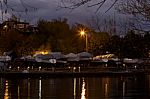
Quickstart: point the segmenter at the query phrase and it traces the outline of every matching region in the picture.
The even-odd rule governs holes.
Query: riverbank
[[[95,76],[93,77],[108,76],[128,76],[141,75],[145,75],[149,73],[148,71],[139,70],[137,71],[106,71],[92,72],[88,71],[84,72],[86,71],[82,72],[58,72],[42,71],[32,71],[27,73],[19,72],[1,72],[0,75],[1,77],[16,78],[21,78],[19,77],[23,78],[21,77],[25,78],[23,77],[27,78],[25,77],[29,78],[32,77],[30,78],[39,77],[45,78],[50,77],[91,77]]]

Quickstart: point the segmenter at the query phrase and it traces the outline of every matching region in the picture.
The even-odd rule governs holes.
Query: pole
[[[88,36],[89,35],[85,34],[86,38],[86,52],[88,52]]]

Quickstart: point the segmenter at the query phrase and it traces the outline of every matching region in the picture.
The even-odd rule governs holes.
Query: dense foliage
[[[144,35],[137,34],[133,31],[129,31],[124,37],[120,37],[115,35],[111,37],[110,42],[107,47],[107,50],[112,53],[116,54],[118,56],[124,58],[122,57],[133,58],[143,58],[148,57],[150,48],[149,46],[150,42],[150,35],[149,33],[145,33]]]
[[[97,32],[88,27],[81,24],[76,24],[71,27],[67,22],[67,19],[59,19],[57,20],[46,21],[44,20],[39,20],[38,25],[38,32],[34,32],[27,35],[26,34],[14,29],[11,29],[0,36],[0,49],[1,53],[13,50],[18,56],[31,55],[36,51],[46,50],[56,52],[61,52],[65,54],[73,52],[73,53],[77,53],[83,51],[85,51],[85,37],[81,37],[79,33],[80,30],[84,29],[88,35],[88,51],[95,55],[110,53],[112,53],[119,57],[137,58],[141,58],[148,57],[148,55],[150,48],[150,35],[148,32],[142,35],[138,34],[137,35],[134,31],[130,31],[123,37],[121,37],[117,35],[110,36],[109,33],[103,32]]]

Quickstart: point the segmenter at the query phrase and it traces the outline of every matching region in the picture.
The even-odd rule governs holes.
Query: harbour
[[[20,60],[19,64],[15,63],[16,64],[4,63],[7,64],[5,68],[6,68],[5,70],[0,72],[0,76],[3,77],[24,77],[28,78],[29,77],[89,77],[106,76],[126,76],[143,75],[147,75],[150,73],[149,69],[149,65],[144,65],[146,66],[135,64],[129,64],[124,66],[124,64],[109,64],[108,66],[108,63],[97,63],[96,65],[91,62],[86,62],[88,61],[82,62],[69,63],[57,64],[45,63],[29,62],[25,61],[26,64],[23,62],[22,64]],[[134,67],[137,66],[136,68]]]

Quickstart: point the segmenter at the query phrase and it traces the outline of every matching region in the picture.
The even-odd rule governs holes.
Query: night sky
[[[100,1],[98,0],[93,0],[93,2],[91,2],[85,5],[80,7],[73,10],[65,9],[60,9],[61,2],[60,1],[62,0],[21,0],[23,1],[17,0],[8,0],[8,5],[9,10],[7,12],[4,16],[4,20],[8,19],[12,14],[17,15],[20,19],[25,20],[33,24],[36,24],[37,20],[41,19],[52,20],[50,19],[64,18],[68,18],[69,22],[70,23],[74,23],[79,22],[84,24],[88,23],[87,22],[92,16],[97,15],[103,15],[105,18],[105,15],[109,15],[114,12],[114,9],[112,9],[106,13],[105,12],[112,3],[110,0],[107,1],[101,8],[97,13],[95,13],[98,6],[93,7],[89,8],[86,6],[90,5],[95,2]],[[19,12],[24,10],[26,8],[28,9],[27,13],[23,12]]]

